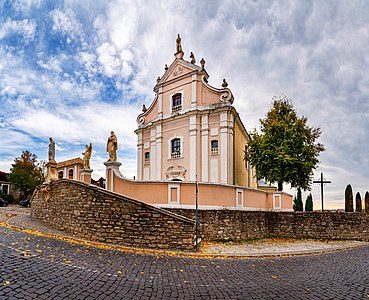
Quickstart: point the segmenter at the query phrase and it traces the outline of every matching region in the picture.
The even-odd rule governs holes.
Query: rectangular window
[[[182,95],[180,93],[176,93],[178,94],[173,95],[172,100],[172,112],[174,112],[178,111],[182,109]]]
[[[211,143],[211,154],[213,155],[217,155],[218,153],[218,140],[212,140]]]
[[[181,143],[179,138],[178,138],[171,140],[171,158],[177,158],[181,157]]]
[[[144,162],[145,164],[149,164],[150,162],[150,152],[145,152],[145,158]]]

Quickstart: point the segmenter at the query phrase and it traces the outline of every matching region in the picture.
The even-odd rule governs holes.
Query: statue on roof
[[[202,70],[205,70],[205,61],[203,57],[200,62],[201,66],[202,66]]]
[[[189,57],[191,58],[191,63],[194,64],[196,63],[195,57],[192,51]]]
[[[181,42],[181,38],[179,34],[178,35],[178,36],[176,40],[176,47],[177,53],[182,52],[183,52],[182,49]]]
[[[92,153],[92,143],[89,144],[91,145],[86,145],[86,151],[81,154],[84,155],[83,160],[83,168],[86,169],[90,169],[90,160]]]
[[[223,79],[222,87],[225,88],[229,87],[228,86],[228,84],[226,80],[227,79]]]

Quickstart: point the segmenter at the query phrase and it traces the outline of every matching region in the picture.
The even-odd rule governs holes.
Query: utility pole
[[[195,247],[197,253],[198,251],[198,186],[197,173],[196,175],[196,226],[195,237],[196,241],[195,242]]]

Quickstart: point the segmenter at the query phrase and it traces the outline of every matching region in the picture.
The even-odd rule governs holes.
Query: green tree
[[[362,212],[362,201],[361,196],[359,192],[357,192],[356,197],[356,210],[354,211],[358,212]]]
[[[294,207],[295,211],[303,211],[303,207],[302,196],[301,190],[299,187],[297,190],[297,194],[294,201],[295,203],[294,202]]]
[[[8,176],[8,180],[13,184],[15,188],[23,192],[26,197],[30,196],[36,186],[44,182],[45,178],[43,172],[43,165],[37,161],[37,155],[32,153],[28,151],[23,151],[20,157],[15,158],[15,162],[12,167]]]
[[[311,192],[307,197],[306,199],[305,206],[305,211],[313,211],[313,200]]]
[[[255,130],[250,135],[250,140],[249,145],[245,153],[245,157],[256,169],[256,175],[257,179],[264,179],[272,183],[278,182],[278,191],[283,191],[283,182],[290,183],[292,187],[300,187],[305,190],[310,188],[313,171],[318,163],[318,157],[320,152],[324,151],[324,145],[315,142],[319,137],[321,133],[320,128],[307,127],[307,117],[299,117],[294,109],[291,101],[285,96],[280,97],[273,97],[272,109],[268,112],[265,118],[260,120],[261,130],[260,134]]]
[[[369,213],[369,192],[367,191],[366,191],[364,199],[366,200],[364,200],[365,204],[365,212],[368,213]]]
[[[353,193],[351,184],[348,184],[345,190],[345,212],[353,212]]]

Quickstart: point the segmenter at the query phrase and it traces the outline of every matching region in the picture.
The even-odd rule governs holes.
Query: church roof
[[[59,168],[73,165],[78,164],[83,164],[83,160],[82,159],[78,157],[79,158],[75,158],[68,160],[60,162],[57,163],[57,168]]]

